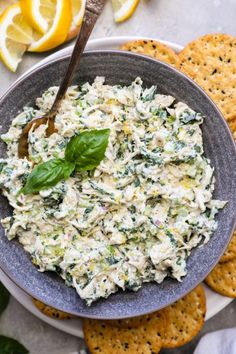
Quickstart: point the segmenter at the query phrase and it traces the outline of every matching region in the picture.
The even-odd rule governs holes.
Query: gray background
[[[230,34],[236,36],[236,0],[144,0],[140,0],[140,4],[136,12],[132,18],[124,23],[117,25],[113,22],[110,4],[108,3],[93,33],[92,38],[106,37],[124,35],[132,35],[149,36],[171,41],[184,45],[198,36],[208,33],[220,32]],[[84,348],[83,341],[69,335],[63,333],[53,328],[36,318],[21,306],[16,300],[12,298],[9,306],[0,319],[0,333],[13,337],[19,340],[29,349],[31,354],[75,354],[79,348]],[[12,82],[29,68],[50,53],[45,54],[27,54],[16,74],[9,73],[0,62],[0,96],[7,89]],[[227,328],[236,326],[236,300],[217,315],[206,323],[200,335],[200,336],[207,332],[223,328]],[[199,339],[199,335],[194,341],[184,347],[174,350],[162,350],[162,354],[172,353],[173,354],[192,354],[195,347]]]

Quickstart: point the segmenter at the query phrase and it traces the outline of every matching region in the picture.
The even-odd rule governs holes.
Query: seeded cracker
[[[147,323],[154,314],[149,314],[151,315],[147,315],[130,318],[125,319],[111,320],[107,321],[107,325],[108,324],[111,326],[122,328],[135,328],[141,326],[145,323]]]
[[[117,353],[122,354],[156,354],[160,352],[161,346],[161,340],[158,338],[153,338],[152,333],[145,330],[145,328],[141,326],[138,328],[120,328],[111,326],[104,321],[84,319],[83,326],[85,341],[88,347],[91,354],[95,354],[99,353],[106,354],[113,354]]]
[[[205,316],[206,310],[206,302],[204,288],[200,285],[191,292],[180,300],[179,300],[169,307],[170,308],[169,319],[169,325],[164,333],[161,333],[162,337],[162,347],[167,348],[175,348],[183,345],[192,340],[198,333],[201,329],[204,323]]]
[[[149,56],[164,62],[172,65],[178,68],[179,66],[180,61],[178,56],[172,49],[165,45],[159,42],[152,40],[135,40],[137,41],[132,41],[125,44],[120,48],[125,51],[130,51],[141,54]]]
[[[220,260],[220,264],[221,263],[227,262],[231,260],[236,259],[236,231],[235,231],[227,248]]]
[[[205,90],[218,106],[227,120],[234,118],[235,120],[236,92],[236,37],[224,34],[208,34],[188,44],[179,54],[180,62],[180,69],[194,80]],[[231,122],[234,126],[236,123]]]
[[[43,313],[49,317],[55,318],[61,320],[70,319],[72,318],[69,314],[58,310],[49,306],[48,306],[40,301],[35,299],[33,299],[33,302],[38,309]]]
[[[210,287],[215,291],[225,296],[236,298],[236,259],[234,259],[230,261],[225,263],[218,263],[214,269],[212,271],[207,277],[205,280],[206,284]]]

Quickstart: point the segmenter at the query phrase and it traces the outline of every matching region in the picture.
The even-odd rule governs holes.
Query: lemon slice
[[[32,52],[41,52],[49,50],[54,48],[58,46],[64,42],[68,34],[72,19],[72,15],[71,0],[21,0],[20,2],[22,10],[25,16],[28,20],[32,27],[39,32],[34,32],[34,39],[28,50]],[[41,36],[39,33],[45,33]]]
[[[48,0],[20,0],[22,11],[22,12],[29,23],[35,30],[42,34],[44,34],[48,31],[50,24],[56,13],[56,1]]]
[[[0,18],[0,57],[4,63],[11,71],[16,72],[17,67],[21,60],[24,53],[29,45],[32,41],[32,29],[25,20],[22,14],[20,5],[17,2],[16,4],[9,6],[2,14]]]
[[[114,14],[114,18],[116,22],[122,22],[126,20],[130,17],[131,17],[135,10],[139,2],[139,0],[111,0]]]
[[[7,0],[9,1],[4,0],[0,0],[0,16],[2,12],[10,5],[13,5],[11,4],[18,2],[14,0]]]
[[[87,0],[71,0],[72,6],[72,14],[73,16],[72,25],[79,27],[82,23],[83,18],[85,9],[86,1]]]
[[[72,21],[71,25],[67,38],[67,40],[69,40],[75,37],[78,33],[83,20],[84,12],[85,10],[86,0],[71,0],[72,8]]]

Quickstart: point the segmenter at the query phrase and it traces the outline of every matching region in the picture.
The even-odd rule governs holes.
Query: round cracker
[[[170,308],[169,306],[167,307],[162,309],[147,316],[149,317],[144,320],[143,326],[146,332],[151,334],[152,338],[162,342],[162,340],[165,336],[165,334],[168,330],[169,325],[171,320],[170,315]]]
[[[111,320],[107,321],[107,325],[108,324],[111,326],[113,326],[121,328],[136,328],[140,326],[141,326],[148,321],[153,314],[151,315],[147,315],[130,318],[125,319]]]
[[[236,259],[234,259],[230,261],[225,263],[218,263],[216,266],[207,277],[205,280],[206,284],[210,287],[215,291],[225,296],[236,298],[236,270],[235,272],[236,266]]]
[[[205,293],[203,287],[200,285],[191,292],[184,297],[173,304],[169,306],[169,325],[165,331],[161,333],[162,339],[162,347],[167,348],[175,348],[183,345],[190,341],[198,334],[202,327],[204,323],[205,316],[206,310],[206,302]]]
[[[236,231],[235,231],[232,236],[231,240],[226,250],[220,260],[220,263],[224,263],[234,259],[236,259]]]
[[[226,119],[230,118],[235,113],[236,95],[236,37],[224,34],[209,34],[195,40],[189,44],[179,53],[180,63],[180,70],[189,76],[194,80],[205,90],[218,106]]]
[[[38,309],[43,313],[49,317],[55,318],[59,320],[71,319],[72,317],[67,313],[60,311],[45,304],[40,301],[33,298],[33,302]]]
[[[175,66],[175,67],[179,67],[180,61],[178,56],[172,49],[165,45],[157,41],[151,40],[135,40],[137,41],[132,41],[122,45],[121,49],[125,51],[130,51],[141,54],[149,56],[169,64]]]
[[[147,331],[143,326],[136,328],[121,328],[108,325],[108,321],[102,321],[96,320],[84,319],[83,322],[84,338],[87,345],[91,354],[95,354],[99,353],[106,354],[112,354],[116,353],[123,354],[146,354],[159,353],[161,346],[161,342],[160,338],[153,338],[152,333]]]
[[[157,338],[158,343],[160,341],[162,336],[165,332],[169,324],[169,307],[167,307],[163,309],[147,315],[135,317],[135,318],[122,319],[118,320],[110,320],[106,322],[107,324],[120,328],[136,328],[143,327],[146,332],[151,334],[153,339]]]

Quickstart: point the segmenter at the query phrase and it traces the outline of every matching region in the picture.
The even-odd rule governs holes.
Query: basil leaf
[[[104,157],[108,142],[110,131],[110,129],[105,129],[101,130],[88,130],[81,133],[77,136],[72,137],[67,146],[65,152],[65,160],[76,163],[76,169],[81,171],[86,170],[91,170],[98,166]]]
[[[91,130],[85,131],[71,139],[67,145],[65,152],[65,160],[61,159],[52,159],[35,167],[28,177],[25,186],[21,189],[19,193],[29,194],[39,192],[40,190],[47,189],[56,185],[60,180],[68,178],[74,170],[75,168],[81,171],[94,169],[101,161],[104,157],[108,142],[110,131],[109,129],[105,129],[101,130]]]
[[[0,283],[0,314],[4,311],[7,306],[9,302],[10,295],[6,288],[1,284],[3,283]]]
[[[54,186],[63,179],[68,179],[75,168],[75,164],[71,162],[60,159],[52,159],[35,167],[28,177],[25,185],[22,189],[21,192],[25,194],[29,194],[39,192],[40,190],[47,189]]]
[[[3,354],[26,354],[30,352],[21,344],[17,341],[11,338],[3,336],[0,335],[0,353]]]

